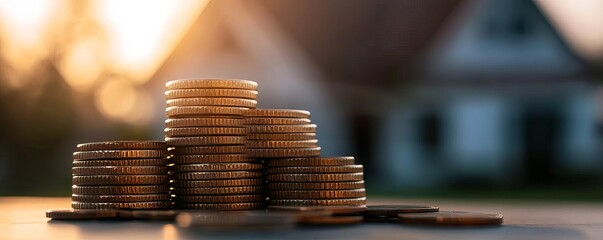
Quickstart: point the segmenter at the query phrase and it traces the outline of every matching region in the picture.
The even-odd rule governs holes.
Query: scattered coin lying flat
[[[424,224],[456,225],[498,225],[503,223],[503,214],[492,214],[478,213],[455,211],[444,211],[442,212],[418,213],[404,213],[398,215],[398,220],[403,223]]]
[[[434,212],[438,212],[439,208],[437,206],[421,205],[369,205],[366,212],[364,212],[364,216],[385,216],[389,217],[393,216],[397,216],[402,213],[417,213]]]
[[[117,210],[97,210],[75,209],[69,209],[67,210],[50,210],[46,211],[46,217],[56,220],[85,220],[106,219],[114,219],[118,217]]]
[[[349,165],[353,165],[355,160],[354,157],[317,157],[313,158],[302,158],[280,159],[277,161],[267,161],[265,166],[269,168],[272,167],[294,167],[298,166],[302,167],[317,166],[334,166]]]

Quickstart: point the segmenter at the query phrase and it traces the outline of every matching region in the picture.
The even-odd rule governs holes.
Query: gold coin
[[[235,107],[227,107],[205,106],[176,106],[174,107],[166,107],[166,116],[173,118],[188,117],[211,116],[242,116],[249,108]]]
[[[398,214],[398,220],[403,223],[426,224],[453,225],[499,225],[503,223],[503,214],[492,214],[478,213],[455,211],[446,211],[444,212],[414,213],[406,213]]]
[[[362,223],[363,221],[363,217],[361,216],[319,216],[315,217],[303,218],[297,223],[304,225],[322,225],[320,226],[329,225],[345,225]]]
[[[93,167],[72,167],[72,174],[80,176],[85,175],[148,175],[167,174],[167,167],[163,166],[97,166]]]
[[[72,201],[77,202],[95,203],[114,202],[139,202],[162,201],[166,201],[170,200],[170,195],[166,193],[167,194],[146,194],[124,195],[84,195],[72,194]]]
[[[276,174],[299,173],[354,173],[358,173],[363,172],[363,165],[343,165],[341,166],[319,166],[297,167],[283,167],[267,168],[266,171],[269,174]]]
[[[305,118],[257,118],[249,117],[245,119],[245,124],[250,125],[303,125],[310,124],[312,120]]]
[[[255,162],[256,160],[249,158],[244,154],[214,154],[212,155],[181,155],[175,156],[170,160],[177,164],[192,164],[213,163],[236,163],[251,162]]]
[[[271,182],[267,184],[267,189],[271,191],[284,190],[335,190],[358,189],[365,187],[364,181],[355,181],[353,182]]]
[[[175,155],[196,155],[219,154],[245,154],[245,147],[242,145],[225,145],[223,146],[215,146],[193,147],[181,147],[175,148],[169,151],[171,153]]]
[[[268,196],[272,199],[330,199],[353,198],[366,197],[365,189],[354,189],[350,190],[298,190],[276,191],[269,191]]]
[[[315,158],[300,158],[284,159],[280,159],[277,161],[266,161],[266,167],[285,167],[308,166],[331,166],[350,165],[354,165],[354,157],[317,157]]]
[[[325,206],[346,205],[354,205],[352,206],[361,205],[366,205],[366,197],[361,198],[339,199],[268,199],[268,205],[281,206]]]
[[[261,177],[263,174],[259,171],[225,171],[223,172],[182,172],[184,173],[177,172],[172,175],[173,178],[177,180],[200,180],[221,179],[229,179],[250,178],[254,178]]]
[[[219,187],[201,188],[197,187],[193,188],[176,188],[172,190],[172,193],[178,195],[229,195],[242,194],[259,193],[263,193],[264,189],[260,184],[256,186],[246,186],[224,187]]]
[[[249,140],[244,144],[248,148],[307,148],[318,147],[318,140],[313,140],[291,141],[257,141]]]
[[[108,150],[88,151],[74,152],[73,155],[74,160],[84,160],[107,159],[119,159],[142,158],[164,158],[167,154],[167,149],[163,150]]]
[[[167,99],[186,98],[196,98],[205,97],[210,98],[214,97],[219,98],[237,98],[250,99],[255,100],[257,96],[258,92],[254,90],[230,89],[177,89],[175,90],[167,90],[165,93]]]
[[[204,146],[227,145],[234,145],[241,144],[241,145],[245,143],[245,136],[203,136],[201,137],[166,137],[165,139],[168,145],[169,146],[173,146],[177,147],[182,146]]]
[[[72,185],[72,193],[80,195],[112,195],[135,194],[149,194],[168,193],[169,188],[167,184],[162,185],[148,185],[126,186],[82,186]]]
[[[262,194],[244,194],[246,195],[240,194],[242,195],[209,195],[205,196],[187,195],[178,195],[174,198],[174,202],[179,203],[235,203],[254,202],[258,202],[265,201],[266,197]]]
[[[107,160],[98,160],[90,161],[86,160],[82,161],[73,161],[72,164],[73,167],[82,167],[105,166],[164,166],[170,162],[165,158],[152,158],[150,159],[129,159]]]
[[[205,118],[187,118],[167,119],[165,122],[166,127],[170,128],[189,127],[244,127],[244,118],[227,118],[207,117]]]
[[[263,164],[251,163],[212,163],[210,164],[195,164],[175,165],[172,169],[176,172],[198,172],[219,171],[242,171],[263,170]]]
[[[312,124],[306,124],[304,125],[247,125],[247,131],[250,133],[315,133],[318,125]]]
[[[366,212],[367,208],[365,205],[359,205],[357,206],[268,206],[267,209],[269,210],[282,211],[305,212],[322,212],[324,211],[332,213],[329,215],[338,214],[336,215],[343,214],[354,214]]]
[[[250,186],[259,186],[265,183],[263,178],[250,178],[248,179],[229,179],[207,180],[185,181],[175,180],[170,184],[176,188],[218,188],[227,187]]]
[[[254,109],[258,105],[256,100],[236,98],[181,98],[179,99],[171,99],[167,100],[167,107],[184,106],[220,106],[237,107],[241,107]]]
[[[246,115],[247,118],[256,118],[260,117],[273,118],[304,118],[309,119],[310,117],[310,112],[308,111],[303,110],[283,109],[254,109],[247,112]]]
[[[246,135],[246,128],[228,127],[184,127],[182,128],[165,128],[164,132],[166,137],[175,137],[198,136],[217,136],[215,135],[237,136]]]
[[[184,203],[174,204],[175,208],[182,209],[191,209],[208,210],[231,211],[250,210],[257,209],[261,209],[265,207],[265,203],[263,202],[257,202],[235,203]]]
[[[85,151],[108,150],[140,150],[161,149],[159,150],[167,149],[166,143],[162,141],[107,141],[103,142],[82,143],[77,145],[77,151]]]
[[[364,214],[365,216],[378,217],[396,217],[402,213],[416,213],[435,212],[439,212],[439,207],[435,206],[421,205],[368,205],[367,210]]]
[[[288,141],[311,140],[315,140],[316,138],[316,133],[278,133],[274,134],[268,133],[247,133],[246,137],[247,137],[248,140],[269,140]]]
[[[267,175],[266,178],[268,181],[281,182],[331,182],[354,181],[359,181],[363,180],[363,173],[340,173],[338,174],[277,174]]]
[[[172,202],[164,201],[154,201],[152,202],[131,202],[109,203],[92,203],[72,202],[72,207],[75,209],[165,209],[170,208]]]
[[[306,148],[284,149],[248,149],[247,153],[249,157],[256,158],[284,158],[307,157],[315,157],[320,156],[321,147],[315,147],[313,148]]]
[[[258,85],[256,82],[247,80],[231,79],[180,79],[176,80],[173,80],[166,83],[166,89],[179,89],[202,88],[215,88],[238,89],[243,89],[256,90]]]
[[[105,175],[83,176],[72,176],[72,183],[75,185],[89,186],[100,185],[146,185],[163,184],[167,184],[169,181],[167,174],[163,175]]]
[[[84,210],[78,209],[69,209],[67,210],[50,210],[46,211],[46,217],[57,220],[72,220],[77,219],[81,220],[88,219],[94,220],[95,219],[114,219],[118,218],[118,213],[114,210],[92,210],[82,209]]]

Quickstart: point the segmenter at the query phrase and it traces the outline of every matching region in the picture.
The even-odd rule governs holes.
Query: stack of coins
[[[72,182],[72,207],[77,210],[82,209],[166,209],[171,207],[168,184],[169,180],[167,165],[167,148],[165,142],[157,141],[111,141],[107,142],[84,143],[77,146],[77,151],[73,153]]]
[[[247,112],[246,116],[247,136],[246,146],[248,151],[248,156],[252,158],[263,159],[266,161],[276,161],[282,158],[309,157],[319,156],[321,148],[318,145],[318,141],[316,137],[316,125],[310,123],[310,112],[302,110],[272,109],[255,109]]]
[[[302,158],[280,159],[272,161],[266,161],[267,194],[269,198],[268,203],[269,206],[359,206],[366,204],[366,197],[363,176],[363,165],[354,165],[354,157],[317,157],[315,158]]]
[[[165,138],[171,155],[170,159],[173,164],[172,177],[172,195],[175,207],[182,209],[231,210],[244,210],[262,208],[265,203],[265,196],[263,192],[263,166],[246,157],[244,144],[246,133],[244,115],[248,110],[256,107],[257,83],[243,80],[201,79],[172,80],[166,84],[166,93],[167,100]]]

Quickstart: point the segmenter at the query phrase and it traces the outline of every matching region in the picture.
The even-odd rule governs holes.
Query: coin
[[[209,98],[213,97],[226,98],[237,98],[252,99],[252,100],[256,99],[258,92],[254,90],[230,89],[177,89],[175,90],[167,90],[165,93],[167,99],[186,98],[194,98],[205,97]]]
[[[217,135],[246,135],[246,128],[228,127],[184,127],[182,128],[165,128],[165,137],[175,137],[194,136]]]
[[[254,202],[258,202],[265,201],[266,197],[262,194],[239,194],[235,195],[207,195],[203,196],[189,195],[177,195],[174,199],[175,202],[180,203],[235,203]]]
[[[247,139],[252,140],[278,140],[285,141],[306,140],[312,140],[316,139],[316,133],[278,133],[274,134],[270,133],[247,133]]]
[[[224,172],[182,172],[184,173],[179,172],[173,173],[172,177],[177,180],[199,180],[220,179],[227,179],[250,178],[254,178],[261,177],[263,174],[259,171],[226,171]]]
[[[84,160],[107,159],[119,159],[142,158],[160,158],[165,157],[167,153],[167,149],[165,150],[108,150],[88,151],[74,152],[73,155],[74,160]]]
[[[318,216],[316,217],[303,218],[297,223],[304,225],[338,225],[357,224],[362,222],[364,217],[360,216]]]
[[[66,210],[46,210],[46,218],[51,218],[55,220],[73,220],[75,219],[80,220],[91,219],[89,220],[96,219],[113,219],[118,217],[117,211],[113,210],[87,210],[71,209]]]
[[[77,145],[77,151],[85,151],[106,150],[133,150],[166,149],[167,147],[164,141],[107,141],[103,142],[82,143]]]
[[[233,211],[260,209],[265,206],[265,202],[247,202],[245,203],[183,203],[175,204],[174,207],[181,209],[193,209],[210,210]]]
[[[72,207],[75,209],[166,209],[171,206],[171,202],[163,201],[154,201],[152,202],[131,202],[109,203],[92,203],[72,202]]]
[[[492,214],[478,213],[455,211],[445,211],[443,212],[415,213],[403,213],[398,215],[398,220],[403,223],[426,224],[456,225],[498,225],[503,223],[503,214]]]
[[[72,181],[74,185],[92,186],[97,185],[144,185],[163,184],[167,184],[169,180],[167,174],[165,175],[105,175],[83,176],[73,176]]]
[[[166,89],[178,89],[201,88],[214,88],[237,89],[242,89],[257,90],[257,83],[253,81],[246,80],[232,79],[181,79],[177,80],[173,80],[166,83]]]
[[[166,116],[173,118],[176,117],[187,117],[210,116],[242,116],[249,108],[235,107],[228,107],[206,106],[176,106],[172,107],[166,107]]]
[[[266,167],[288,167],[303,166],[301,167],[310,166],[331,166],[350,165],[354,165],[354,157],[317,157],[313,158],[302,158],[280,159],[277,161],[266,161]]]
[[[244,171],[259,170],[263,169],[263,165],[255,163],[213,163],[209,164],[197,164],[175,165],[173,168],[175,172],[196,172],[217,171]]]
[[[207,117],[205,118],[185,118],[169,119],[165,120],[165,125],[170,128],[187,127],[244,127],[244,118],[234,118],[236,117],[229,118]]]
[[[261,186],[264,182],[264,178],[250,178],[248,179],[229,179],[207,180],[185,181],[175,180],[170,184],[176,188],[182,187],[183,188],[218,188],[225,187],[248,186]]]
[[[182,106],[224,106],[237,107],[252,108],[256,108],[257,104],[256,100],[236,98],[181,98],[177,99],[167,99],[167,107]]]
[[[261,193],[265,190],[260,184],[255,186],[248,186],[226,187],[214,187],[206,188],[202,187],[186,188],[176,188],[172,190],[172,193],[178,195],[219,195],[240,194]]]
[[[281,206],[318,206],[323,205],[323,206],[346,205],[366,205],[366,197],[361,198],[339,199],[268,199],[268,205]]]
[[[320,155],[321,147],[315,147],[313,148],[306,148],[284,149],[249,149],[247,154],[251,157],[256,158],[281,158],[304,157],[315,157]]]
[[[228,145],[245,144],[245,136],[203,136],[201,137],[166,137],[165,139],[169,147],[170,146],[205,146],[224,145]]]
[[[270,118],[276,117],[277,118],[304,118],[309,119],[310,117],[310,112],[308,111],[303,110],[281,109],[255,109],[251,110],[246,113],[246,117],[249,118],[265,117]]]
[[[303,125],[310,124],[312,120],[305,118],[257,118],[249,117],[245,119],[245,124],[250,125]]]
[[[269,191],[268,196],[272,199],[332,199],[353,198],[366,197],[365,189],[355,189],[351,190],[299,190],[277,191]]]
[[[170,200],[170,196],[166,193],[167,194],[139,194],[131,195],[133,194],[125,195],[120,194],[118,195],[84,195],[72,194],[72,201],[79,202],[93,203],[116,202],[140,202],[161,201],[165,201]]]
[[[354,181],[358,181],[363,180],[363,173],[341,173],[339,174],[275,174],[267,175],[266,178],[268,181],[281,182],[333,182]]]
[[[306,124],[304,125],[247,125],[247,129],[249,133],[315,133],[317,128],[316,124]]]
[[[195,155],[218,154],[245,154],[245,147],[242,145],[224,145],[222,146],[206,146],[198,147],[192,146],[194,147],[179,147],[169,151],[172,153],[175,155]]]
[[[335,190],[358,189],[365,187],[364,181],[355,181],[353,182],[269,182],[267,185],[267,189],[271,191],[280,190]]]
[[[72,185],[72,193],[82,195],[101,195],[124,194],[148,194],[167,193],[169,189],[167,185],[147,185],[125,186],[82,186]]]
[[[389,217],[392,216],[396,216],[401,213],[417,213],[434,212],[438,212],[439,210],[438,206],[416,205],[367,205],[367,211],[363,214],[366,216],[385,216]]]
[[[318,140],[314,140],[292,141],[253,141],[250,140],[246,141],[245,146],[249,148],[305,148],[318,147]]]
[[[267,168],[266,171],[269,174],[276,174],[299,173],[358,173],[363,172],[363,165],[343,165],[341,166],[319,166],[297,167],[281,167]]]
[[[319,212],[326,211],[336,215],[343,214],[353,214],[365,212],[367,208],[365,205],[360,205],[356,206],[268,206],[267,208],[268,210],[283,211],[289,211],[310,212],[317,211]]]
[[[130,159],[108,160],[101,160],[87,161],[89,160],[80,161],[76,160],[72,162],[72,167],[83,167],[106,166],[164,166],[170,162],[165,158],[153,158],[151,159]]]
[[[96,166],[94,167],[72,167],[72,174],[81,176],[82,175],[134,175],[132,174],[141,175],[166,174],[167,174],[167,167],[163,166]]]
[[[235,163],[250,162],[254,162],[255,160],[251,158],[247,158],[246,154],[215,154],[211,155],[178,155],[170,159],[177,164],[193,164],[214,163]]]

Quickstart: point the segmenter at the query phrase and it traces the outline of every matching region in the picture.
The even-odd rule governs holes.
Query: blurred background
[[[359,163],[364,164],[369,196],[435,197],[452,198],[565,200],[603,201],[603,155],[600,148],[603,93],[603,1],[528,0],[304,0],[194,0],[77,1],[73,0],[0,0],[0,195],[28,195],[69,196],[71,155],[77,143],[108,140],[163,139],[164,115],[164,84],[171,79],[198,77],[239,78],[259,82],[259,108],[295,108],[311,110],[324,156],[354,155]]]

